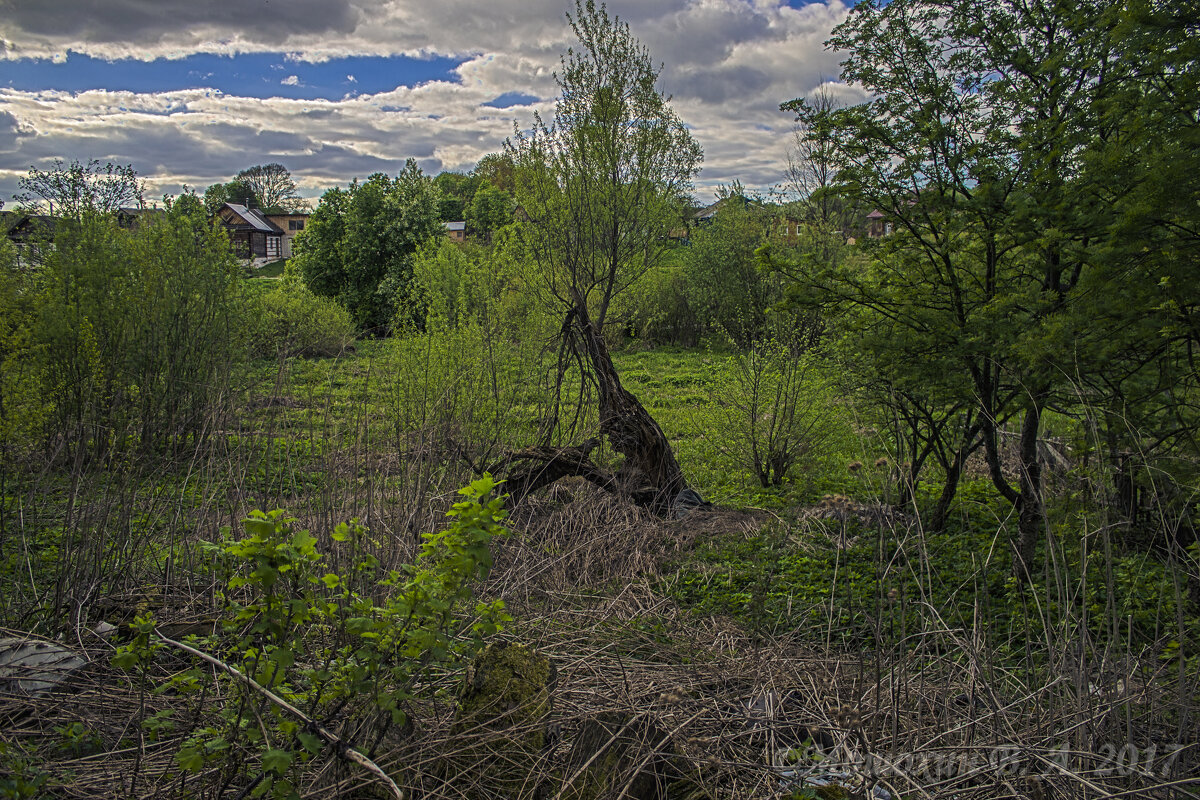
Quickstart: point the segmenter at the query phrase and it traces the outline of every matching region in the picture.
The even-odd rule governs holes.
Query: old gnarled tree
[[[580,42],[565,55],[557,80],[561,91],[552,125],[536,117],[531,132],[518,132],[506,147],[516,166],[516,200],[526,216],[532,250],[563,316],[560,335],[559,382],[573,364],[579,367],[588,391],[581,396],[596,396],[600,432],[625,459],[616,475],[598,467],[590,458],[596,439],[577,447],[552,447],[548,437],[539,446],[516,454],[509,460],[508,489],[515,499],[567,475],[580,475],[608,490],[618,492],[665,516],[687,484],[663,431],[632,393],[623,388],[602,335],[613,299],[660,259],[665,249],[665,232],[678,222],[682,196],[688,191],[701,159],[701,151],[656,85],[659,73],[646,50],[618,18],[610,18],[604,6],[576,1],[576,14],[567,16]]]

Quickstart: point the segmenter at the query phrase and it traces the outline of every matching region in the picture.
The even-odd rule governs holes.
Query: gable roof
[[[228,208],[248,226],[257,231],[272,234],[283,234],[282,229],[276,225],[257,209],[251,209],[241,204],[225,203],[223,208]]]

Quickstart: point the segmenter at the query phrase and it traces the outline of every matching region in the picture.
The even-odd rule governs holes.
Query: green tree
[[[510,223],[512,219],[512,201],[508,195],[485,180],[474,195],[466,213],[466,220],[470,234],[489,241],[496,230]]]
[[[408,323],[418,311],[409,300],[413,257],[419,245],[442,232],[437,210],[437,192],[430,179],[423,175],[411,158],[395,180],[381,173],[372,174],[362,185],[354,181],[347,189],[328,190],[297,241],[294,261],[307,286],[317,295],[333,297],[344,304],[361,330],[386,333],[399,311]]]
[[[703,333],[727,338],[739,348],[743,349],[767,334],[767,322],[772,307],[783,298],[778,277],[759,271],[756,250],[767,242],[768,222],[765,211],[742,202],[726,202],[713,219],[693,232],[683,256],[685,274],[684,291],[690,307],[700,323]]]
[[[283,213],[306,210],[308,204],[297,194],[297,186],[288,169],[278,162],[264,165],[256,165],[242,170],[235,176],[234,183],[239,183],[249,188],[259,203],[262,210],[267,213]]]
[[[516,166],[516,200],[528,217],[527,230],[546,285],[563,316],[559,384],[572,363],[580,364],[586,384],[596,388],[600,431],[626,460],[617,476],[600,475],[587,459],[588,446],[549,455],[553,470],[542,463],[509,481],[514,497],[567,474],[585,474],[605,488],[618,490],[664,515],[686,483],[669,444],[656,422],[621,384],[603,337],[612,299],[658,262],[666,246],[666,234],[678,218],[679,201],[689,189],[701,158],[701,150],[657,87],[658,74],[646,49],[631,35],[629,27],[589,0],[567,16],[580,43],[563,57],[554,125],[548,126],[537,116],[530,134],[518,132],[506,149]],[[559,426],[555,414],[545,427],[547,439]]]
[[[205,190],[203,197],[203,204],[209,215],[214,214],[227,202],[246,206],[252,208],[262,208],[262,202],[251,185],[245,181],[236,179],[226,183],[219,183],[211,185]]]
[[[975,404],[983,447],[995,489],[1015,506],[1020,520],[1013,547],[1018,574],[1030,566],[1044,524],[1041,473],[1037,447],[1044,410],[1057,402],[1064,387],[1063,364],[1081,354],[1075,339],[1090,313],[1086,283],[1094,263],[1086,242],[1103,219],[1078,202],[1080,156],[1099,130],[1092,109],[1107,90],[1103,35],[1091,23],[1106,3],[1086,3],[1069,11],[1057,6],[897,0],[889,3],[861,3],[835,32],[829,46],[848,52],[842,78],[863,88],[873,99],[858,106],[811,113],[806,121],[820,136],[838,170],[838,187],[866,206],[881,210],[899,231],[876,249],[871,267],[858,271],[809,262],[790,271],[802,294],[821,303],[849,305],[892,326],[890,339],[874,338],[875,347],[913,354],[933,354],[960,377],[963,394]],[[1000,468],[1000,435],[1009,418],[1020,419],[1018,475],[1015,484]],[[1083,354],[1089,368],[1100,368],[1099,359]]]
[[[69,165],[57,158],[50,169],[43,170],[32,166],[26,176],[18,180],[20,191],[15,197],[22,204],[35,209],[41,209],[59,217],[77,218],[87,213],[113,214],[122,207],[144,207],[144,185],[131,165],[101,164],[96,158],[84,163],[74,159]]]
[[[455,172],[441,172],[433,180],[434,184],[441,194],[439,201],[439,217],[442,222],[464,221],[467,207],[468,208],[477,189],[480,181],[476,176]]]
[[[472,174],[481,180],[485,180],[502,191],[511,194],[515,191],[515,165],[511,154],[506,152],[486,154],[480,159]]]

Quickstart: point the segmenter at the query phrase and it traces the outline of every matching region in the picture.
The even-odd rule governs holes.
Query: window
[[[288,220],[288,227],[290,231],[299,231],[304,229],[305,220]]]

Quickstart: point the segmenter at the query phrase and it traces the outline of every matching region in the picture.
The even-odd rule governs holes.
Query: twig
[[[238,679],[270,701],[303,722],[313,732],[332,746],[337,755],[360,766],[377,777],[386,786],[397,800],[406,800],[405,794],[385,772],[371,760],[351,747],[337,736],[319,725],[298,709],[235,668],[206,653],[163,636],[159,631],[155,630],[155,634],[165,643],[199,658]]]

